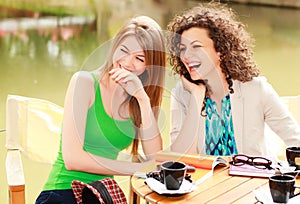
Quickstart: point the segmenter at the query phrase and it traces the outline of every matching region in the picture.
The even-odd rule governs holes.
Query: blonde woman
[[[58,157],[54,165],[42,192],[37,199],[36,203],[76,203],[71,187],[71,183],[74,179],[87,183],[116,175],[131,175],[148,163],[136,163],[116,160],[120,151],[131,146],[133,158],[138,154],[137,150],[140,141],[146,158],[151,162],[155,153],[162,149],[162,139],[157,125],[158,111],[161,104],[165,70],[165,49],[164,40],[160,26],[151,18],[144,16],[140,16],[131,19],[122,27],[113,40],[106,62],[98,69],[92,72],[81,71],[74,74],[70,82],[66,95],[64,107],[64,114],[61,145]]]

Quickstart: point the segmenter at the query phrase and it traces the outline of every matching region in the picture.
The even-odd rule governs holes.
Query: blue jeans
[[[35,204],[76,204],[75,196],[74,195],[72,189],[67,189],[69,190],[56,190],[42,191],[36,200]]]

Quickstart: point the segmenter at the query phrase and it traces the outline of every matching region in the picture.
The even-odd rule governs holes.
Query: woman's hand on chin
[[[181,81],[183,85],[184,89],[185,89],[191,93],[192,94],[205,94],[206,88],[206,86],[205,85],[201,83],[198,85],[192,82],[191,82],[188,80],[182,75],[181,77]]]
[[[111,78],[117,83],[121,85],[121,86],[128,94],[137,98],[138,98],[145,95],[142,93],[145,92],[141,80],[133,73],[125,69],[117,68],[113,68],[109,73]]]

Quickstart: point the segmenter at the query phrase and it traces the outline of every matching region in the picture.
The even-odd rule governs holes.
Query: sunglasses
[[[262,157],[254,157],[242,154],[232,155],[232,159],[229,163],[232,165],[237,166],[241,166],[246,164],[249,165],[253,166],[259,169],[267,169],[272,170],[273,168],[271,167],[272,161],[266,158]]]

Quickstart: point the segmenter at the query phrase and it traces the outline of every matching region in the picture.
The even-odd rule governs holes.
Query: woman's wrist
[[[197,104],[202,104],[205,96],[205,92],[202,91],[204,90],[197,89],[195,91],[194,89],[191,93],[191,97],[193,97]]]
[[[206,87],[204,85],[202,86],[203,85],[199,86],[196,87],[191,90],[191,94],[195,96],[202,96],[204,98],[205,93],[206,91]]]
[[[144,90],[140,90],[142,91],[139,91],[138,95],[137,93],[135,97],[139,103],[148,102],[149,102],[150,105],[150,99],[146,92]]]

